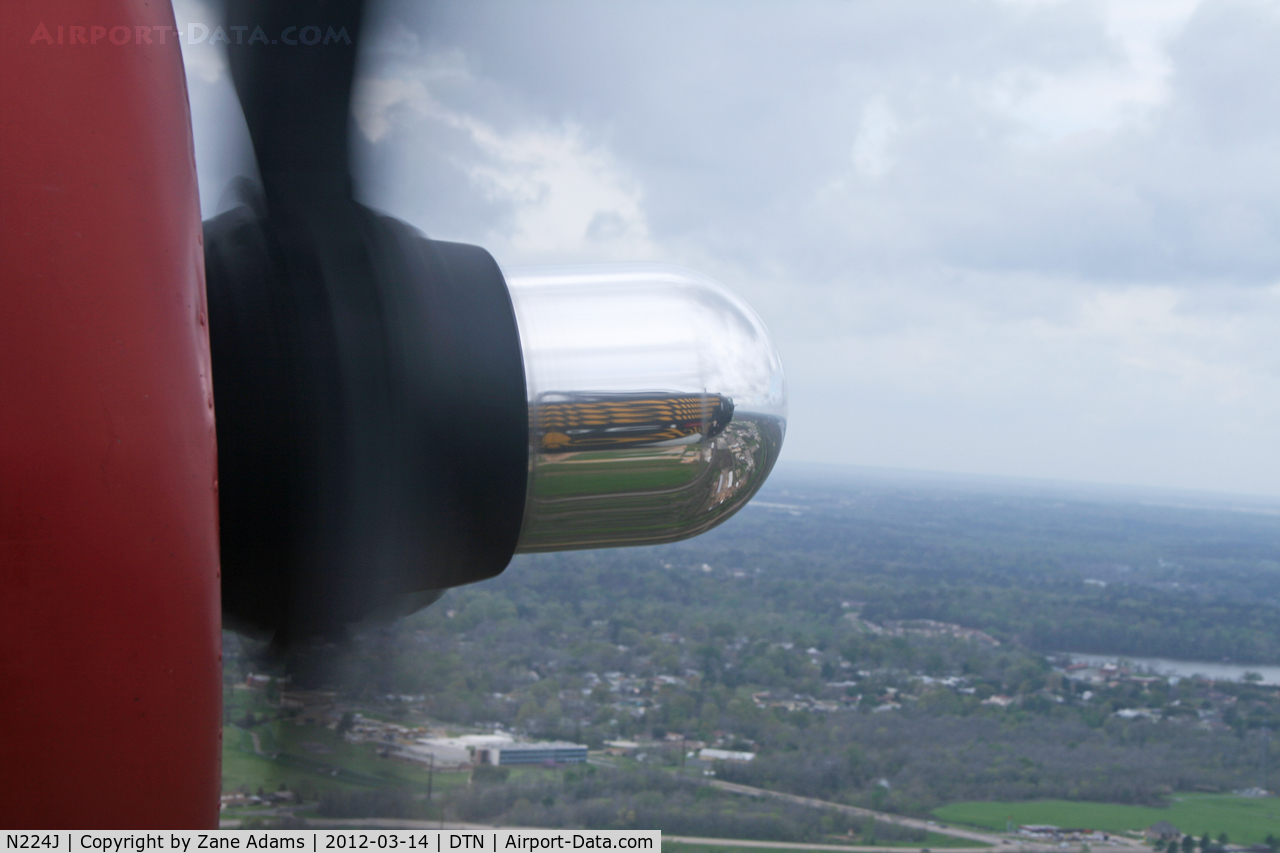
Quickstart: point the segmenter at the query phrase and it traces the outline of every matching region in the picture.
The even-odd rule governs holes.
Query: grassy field
[[[1280,836],[1280,798],[1248,798],[1226,795],[1190,794],[1175,797],[1166,809],[1098,803],[1051,800],[1012,803],[987,801],[954,803],[934,810],[935,818],[949,822],[1003,831],[1009,819],[1015,824],[1049,824],[1067,828],[1087,828],[1113,832],[1144,829],[1160,820],[1168,821],[1183,831],[1199,837],[1207,831],[1215,838],[1224,831],[1233,843],[1260,844],[1268,834]]]
[[[304,778],[316,787],[322,789],[352,787],[326,779],[313,779],[312,774],[294,773],[277,765],[268,759],[226,747],[226,738],[231,733],[224,730],[224,746],[222,758],[222,784],[224,792],[243,791],[254,793],[260,788],[269,791],[277,790],[283,781],[287,787],[296,788],[298,780]]]
[[[273,722],[254,726],[264,753],[285,752],[284,758],[277,759],[255,754],[252,739],[248,732],[235,726],[225,726],[223,732],[223,790],[272,791],[283,785],[294,790],[302,781],[319,790],[344,790],[382,786],[404,787],[425,792],[428,781],[428,769],[403,762],[379,757],[372,744],[348,744],[335,731],[319,726],[296,726],[290,723]],[[467,773],[437,771],[432,781],[433,791],[441,792],[466,783]],[[330,772],[334,767],[350,773],[337,778]]]
[[[658,489],[675,489],[686,485],[700,475],[699,465],[682,464],[684,449],[673,449],[656,458],[652,451],[645,453],[618,451],[574,454],[563,461],[549,460],[543,463],[534,482],[535,493],[538,497],[549,498],[587,493],[604,495]]]

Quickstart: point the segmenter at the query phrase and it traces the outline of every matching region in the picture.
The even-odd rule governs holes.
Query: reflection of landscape
[[[772,418],[740,412],[710,439],[688,444],[540,454],[535,458],[520,550],[528,552],[547,547],[583,547],[664,542],[711,528],[740,508],[771,470],[782,441],[782,425]],[[571,529],[578,538],[567,544],[562,534]]]
[[[534,447],[546,452],[562,452],[679,443],[713,438],[721,433],[733,417],[734,403],[728,396],[716,394],[684,394],[654,392],[650,393],[543,393],[530,406]]]
[[[1065,647],[1114,657],[1146,655],[1280,665],[1278,516],[1209,506],[1191,509],[1086,494],[864,475],[812,477],[776,472],[756,502],[703,538],[650,548],[528,555],[494,581],[451,591],[430,609],[316,654],[328,662],[325,676],[281,684],[249,645],[228,644],[224,819],[241,821],[344,821],[379,818],[533,826],[662,829],[697,849],[718,849],[725,839],[922,849],[993,845],[1014,850],[1133,848],[1187,853],[1270,848],[1280,831],[1280,803],[1270,794],[1279,770],[1280,688],[1252,679],[1169,678],[1140,669],[1056,656]],[[739,482],[734,443],[770,440],[756,421],[728,429],[706,459],[707,448],[664,448],[662,457],[577,457],[608,496],[612,465],[650,465],[655,487],[690,490],[709,503]]]

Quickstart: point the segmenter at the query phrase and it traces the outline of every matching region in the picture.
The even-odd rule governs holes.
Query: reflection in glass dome
[[[760,319],[742,301],[713,280],[681,268],[651,265],[505,269],[521,335],[530,413],[529,491],[518,550],[523,552],[662,543],[694,536],[727,519],[759,489],[775,462],[785,433],[786,401],[781,362]]]

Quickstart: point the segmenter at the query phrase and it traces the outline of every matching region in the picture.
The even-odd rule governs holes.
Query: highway
[[[934,848],[934,853],[1060,853],[1065,849],[1078,849],[1080,845],[1010,837],[993,832],[954,827],[927,820],[902,816],[844,804],[713,779],[696,782],[736,795],[779,800],[811,808],[828,809],[850,815],[974,842],[982,846]],[[917,853],[929,850],[929,846],[866,846],[678,836],[664,834],[663,841],[694,845],[797,850],[842,851],[849,853]],[[349,827],[397,829],[478,830],[501,828],[514,830],[547,828],[505,826],[381,818],[355,819],[322,819],[307,817],[306,824],[311,827]],[[1091,843],[1091,848],[1110,847],[1147,850],[1146,845],[1134,839],[1112,835],[1107,842]],[[242,821],[231,819],[222,821],[222,828],[237,828]],[[613,766],[611,762],[596,760],[590,763]],[[284,809],[276,813],[282,816],[294,810]]]
[[[886,823],[923,830],[979,842],[984,845],[1000,846],[1010,844],[1010,840],[998,834],[939,825],[935,822],[901,816],[843,804],[712,779],[708,785],[727,792],[748,796],[776,799],[814,808],[828,809],[855,816],[874,819]]]

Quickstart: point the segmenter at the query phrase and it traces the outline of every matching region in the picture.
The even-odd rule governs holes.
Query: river
[[[1259,673],[1262,677],[1261,684],[1280,685],[1280,666],[1270,665],[1199,662],[1147,657],[1104,655],[1068,652],[1059,653],[1070,658],[1074,662],[1096,666],[1123,661],[1133,670],[1141,670],[1177,678],[1199,675],[1210,679],[1240,681],[1247,672]]]

